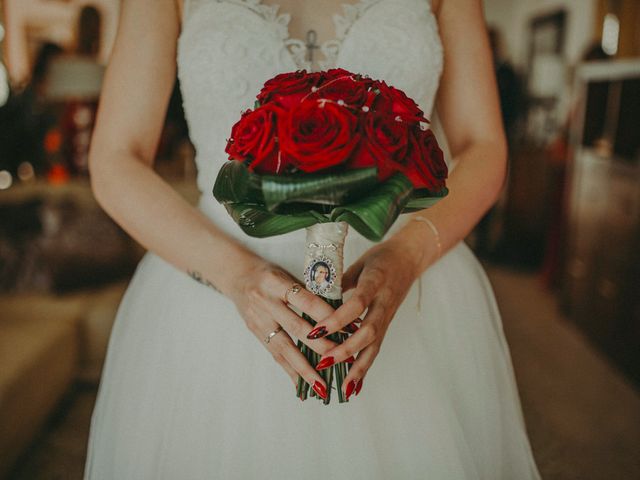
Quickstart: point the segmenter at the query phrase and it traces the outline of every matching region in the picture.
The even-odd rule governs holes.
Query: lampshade
[[[54,101],[61,101],[73,99],[95,99],[99,96],[103,78],[105,67],[95,62],[95,60],[87,57],[75,56],[61,56],[52,61],[47,73],[45,93],[47,99]]]

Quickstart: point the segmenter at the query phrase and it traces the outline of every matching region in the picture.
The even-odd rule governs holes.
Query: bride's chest
[[[255,96],[264,82],[279,73],[305,68],[309,70],[307,39],[296,38],[310,23],[299,23],[294,37],[289,29],[291,18],[288,11],[258,0],[186,0],[184,6],[184,19],[178,45],[178,70],[188,118],[198,116],[195,111],[205,109],[219,116],[229,112],[230,119],[237,117],[240,110],[252,107]],[[354,72],[385,80],[401,89],[418,101],[426,112],[430,111],[442,68],[442,49],[435,18],[431,12],[428,0],[361,0],[354,4],[345,4],[339,13],[332,16],[334,36],[318,42],[325,61],[320,68],[341,67]],[[325,19],[331,14],[318,12]],[[333,0],[325,5],[335,5]]]
[[[320,47],[324,44],[336,39],[336,27],[333,16],[344,16],[343,5],[356,6],[361,2],[352,0],[348,3],[342,0],[308,0],[304,1],[298,0],[262,0],[261,4],[278,8],[278,14],[288,16],[288,33],[290,38],[299,39],[305,41],[315,65],[317,59],[328,60],[324,58]]]

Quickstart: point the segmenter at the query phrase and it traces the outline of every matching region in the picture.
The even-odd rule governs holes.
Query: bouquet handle
[[[305,260],[303,277],[306,289],[321,297],[335,309],[342,305],[342,278],[344,265],[343,256],[345,239],[348,231],[348,224],[344,222],[329,222],[316,224],[306,228]],[[323,400],[325,404],[330,403],[334,377],[336,381],[338,398],[340,403],[346,402],[341,387],[342,383],[348,372],[349,364],[341,362],[319,372],[327,386],[327,398]],[[317,365],[321,356],[299,340],[298,346],[313,368]],[[310,396],[318,396],[303,378],[298,377],[297,395],[303,400]],[[343,343],[348,337],[347,333],[335,332],[326,338],[337,343]],[[313,325],[317,324],[315,320],[303,313],[303,318]]]

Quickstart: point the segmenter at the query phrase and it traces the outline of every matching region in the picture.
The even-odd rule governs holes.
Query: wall
[[[525,68],[528,54],[529,22],[532,18],[557,11],[562,8],[567,11],[567,20],[565,34],[565,53],[569,64],[573,65],[581,57],[583,52],[594,38],[598,38],[600,33],[595,31],[596,5],[596,0],[484,0],[484,7],[487,24],[495,26],[502,32],[505,53],[508,57],[517,67]]]

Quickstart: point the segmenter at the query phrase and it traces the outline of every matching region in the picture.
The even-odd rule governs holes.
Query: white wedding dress
[[[361,393],[343,405],[334,400],[327,407],[315,399],[300,402],[290,379],[246,326],[231,301],[149,252],[142,260],[121,303],[111,336],[91,426],[84,479],[202,479],[447,479],[523,480],[539,478],[526,432],[509,352],[492,289],[478,261],[462,242],[433,265],[411,289],[388,330],[379,355],[367,375]],[[301,276],[303,268],[304,231],[266,239],[246,237],[210,194],[218,169],[226,159],[224,148],[231,128],[243,109],[250,108],[264,81],[276,74],[304,67],[304,42],[288,37],[289,16],[256,0],[186,0],[177,61],[190,133],[197,150],[198,182],[202,195],[199,207],[220,227],[268,259]],[[344,14],[334,16],[337,38],[322,45],[329,67],[336,66],[388,81],[418,101],[425,112],[431,112],[443,64],[443,53],[436,22],[427,0],[363,0],[343,7]],[[347,266],[372,244],[352,229],[346,238],[345,261]]]

